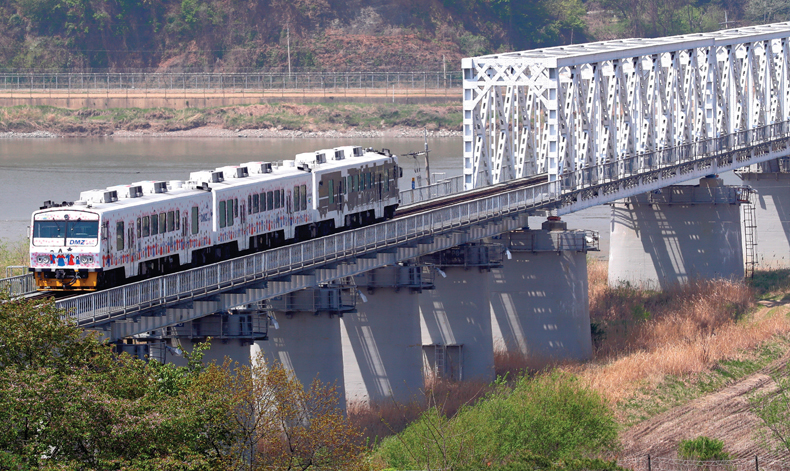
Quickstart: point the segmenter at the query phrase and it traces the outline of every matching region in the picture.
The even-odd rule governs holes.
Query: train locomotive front
[[[68,206],[46,206],[32,215],[30,245],[30,267],[34,274],[37,286],[41,289],[62,290],[96,290],[99,274],[102,270],[101,262],[102,242],[100,235],[101,219],[97,212]]]

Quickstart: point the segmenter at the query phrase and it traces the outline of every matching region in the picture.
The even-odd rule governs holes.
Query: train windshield
[[[33,231],[33,244],[37,246],[73,246],[96,245],[98,239],[99,221],[88,221],[74,220],[70,221],[62,220],[47,220],[45,221],[35,221]]]

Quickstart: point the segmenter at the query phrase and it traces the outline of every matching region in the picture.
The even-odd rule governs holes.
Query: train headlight
[[[94,257],[91,255],[81,255],[80,258],[80,263],[83,264],[92,264],[94,260]]]
[[[51,262],[51,258],[48,256],[44,255],[40,255],[38,256],[37,257],[37,263],[40,264],[48,264]]]

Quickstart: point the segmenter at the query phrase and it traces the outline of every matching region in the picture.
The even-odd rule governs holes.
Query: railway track
[[[503,183],[474,190],[467,191],[433,199],[427,201],[398,208],[395,213],[394,219],[408,216],[429,210],[435,209],[444,206],[462,203],[479,198],[491,196],[516,189],[545,183],[548,179],[547,173],[536,176],[513,180]]]
[[[69,291],[60,292],[56,291],[40,291],[38,292],[29,293],[20,297],[23,299],[28,300],[44,300],[50,298],[57,300],[65,299],[86,293],[82,291],[73,292]]]

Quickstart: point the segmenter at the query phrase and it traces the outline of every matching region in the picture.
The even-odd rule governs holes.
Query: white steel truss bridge
[[[562,193],[568,193],[589,185],[626,178],[658,165],[669,166],[682,164],[690,152],[700,155],[722,149],[715,139],[742,136],[749,141],[757,136],[744,132],[775,133],[773,125],[790,121],[790,22],[655,39],[626,39],[468,58],[463,60],[464,115],[463,119],[464,185],[467,190],[545,172],[550,181],[562,181]],[[730,141],[720,145],[740,144]]]

